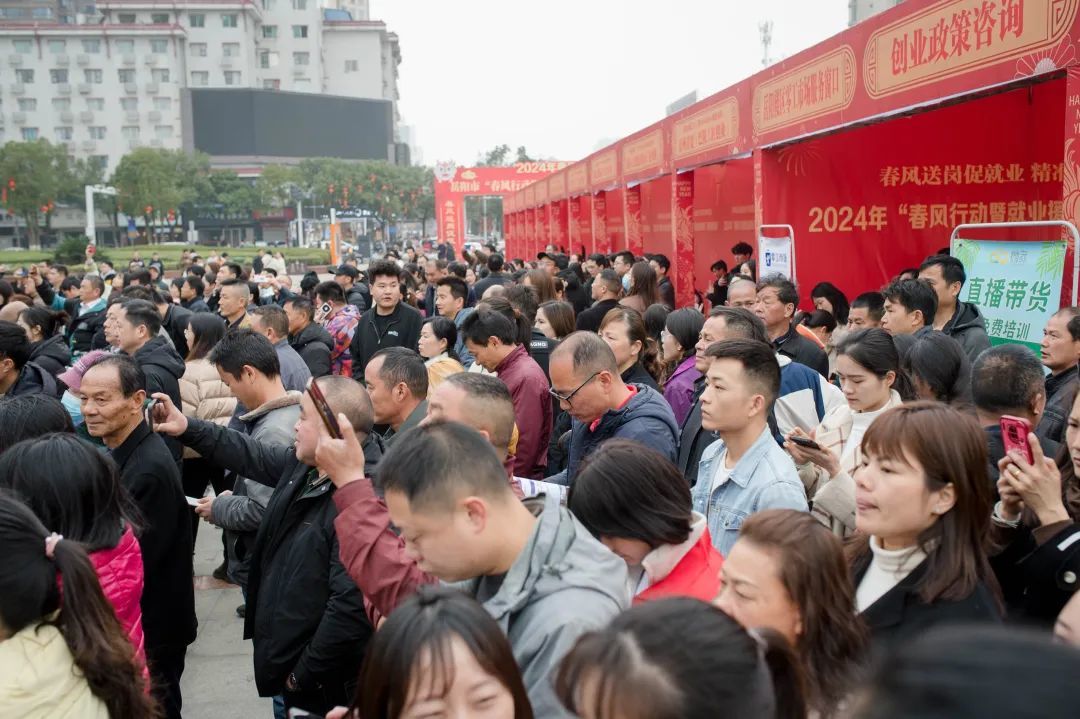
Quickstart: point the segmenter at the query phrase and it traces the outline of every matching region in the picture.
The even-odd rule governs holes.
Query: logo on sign
[[[449,182],[455,178],[457,171],[457,165],[452,161],[446,161],[442,162],[437,162],[434,171],[436,179],[441,182]]]

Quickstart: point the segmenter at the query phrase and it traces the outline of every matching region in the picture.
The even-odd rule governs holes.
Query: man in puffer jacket
[[[563,410],[573,417],[566,469],[546,481],[570,486],[581,463],[601,442],[614,437],[635,440],[658,451],[672,461],[677,459],[679,429],[670,406],[661,394],[644,385],[626,384],[622,382],[614,355],[606,343],[596,334],[578,331],[569,336],[552,352],[549,366],[553,392]]]

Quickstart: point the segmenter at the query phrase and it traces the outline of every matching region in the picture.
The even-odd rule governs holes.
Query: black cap
[[[545,259],[549,259],[555,263],[556,267],[560,270],[564,270],[568,268],[569,263],[569,259],[566,255],[558,254],[550,254],[546,252],[540,252],[537,256],[537,260]]]

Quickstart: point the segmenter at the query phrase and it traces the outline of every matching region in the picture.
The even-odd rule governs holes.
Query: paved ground
[[[195,558],[196,589],[195,596],[199,627],[197,640],[188,649],[186,666],[182,681],[185,719],[205,719],[258,717],[272,719],[271,700],[258,697],[253,678],[251,642],[243,640],[243,620],[236,616],[235,609],[243,601],[239,588],[216,581],[210,575],[222,558],[221,531],[201,521],[197,538]]]

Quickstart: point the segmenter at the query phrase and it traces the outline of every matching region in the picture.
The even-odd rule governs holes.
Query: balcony
[[[150,82],[145,87],[145,93],[153,95],[158,94],[159,90],[159,85],[155,82]]]
[[[22,67],[24,58],[22,54],[17,53],[9,56],[8,64],[14,67]]]
[[[70,65],[70,57],[67,55],[57,55],[54,59],[55,65],[58,67],[66,67]]]
[[[82,123],[88,123],[94,121],[94,112],[87,110],[79,112],[79,121]]]
[[[80,143],[80,147],[83,152],[88,153],[94,152],[97,148],[97,142],[93,140],[86,140]]]
[[[18,125],[22,125],[26,123],[27,119],[27,112],[18,111],[13,113],[12,114],[12,123]]]
[[[125,94],[130,95],[136,95],[138,92],[138,87],[136,83],[132,82],[124,83],[124,90]]]
[[[136,111],[127,111],[125,114],[125,118],[127,122],[136,123],[139,121],[139,113]]]
[[[16,83],[11,86],[11,93],[14,95],[21,95],[25,94],[25,85],[22,83]]]
[[[155,110],[148,112],[148,120],[151,122],[160,122],[162,118],[162,112]]]
[[[125,66],[134,66],[136,63],[136,57],[132,54],[124,54],[121,59],[121,64]]]
[[[72,88],[70,84],[64,83],[56,86],[57,94],[61,96],[70,96],[72,93]]]
[[[70,111],[62,111],[60,114],[60,118],[61,122],[69,124],[74,122],[74,113]]]
[[[79,93],[83,95],[89,95],[92,90],[92,85],[88,83],[80,83],[78,87]]]
[[[76,59],[77,64],[81,66],[85,66],[89,64],[90,60],[89,55],[85,54],[79,54]]]

